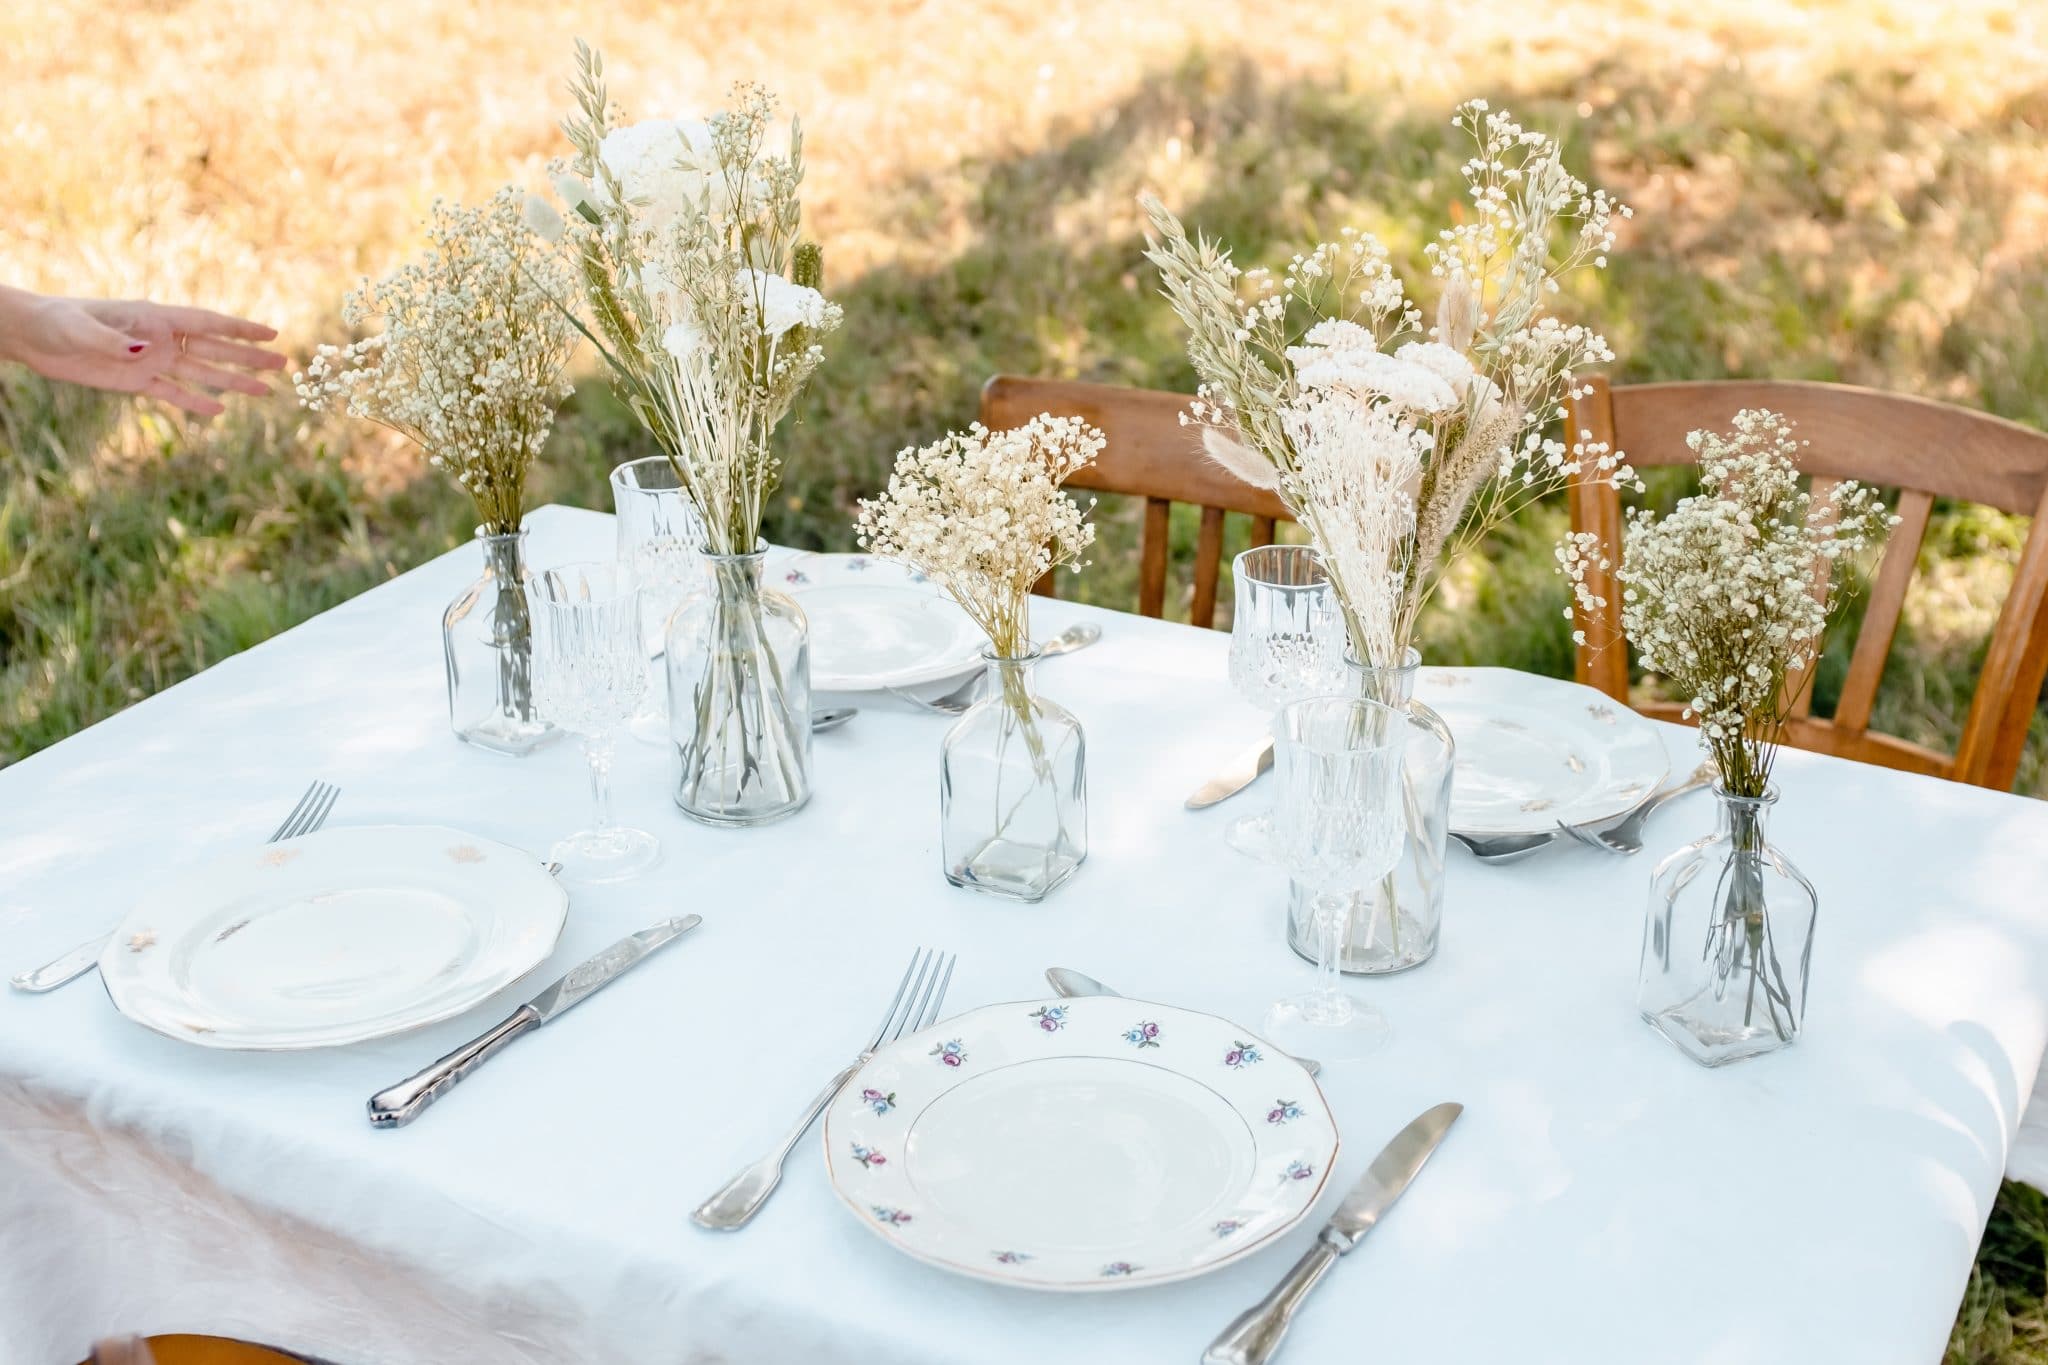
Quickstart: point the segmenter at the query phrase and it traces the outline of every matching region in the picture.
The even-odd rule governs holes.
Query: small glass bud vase
[[[521,757],[557,737],[557,730],[537,715],[533,700],[531,622],[526,592],[525,529],[508,533],[475,533],[484,558],[484,573],[447,607],[442,621],[450,722],[456,736],[465,742],[500,753]]]
[[[946,879],[957,886],[1026,902],[1038,902],[1072,875],[1087,856],[1085,740],[1081,724],[1063,708],[1036,695],[1034,671],[1040,656],[1035,648],[1016,658],[986,652],[985,696],[953,725],[943,741],[941,776],[942,856]]]
[[[1719,829],[1666,858],[1653,872],[1639,974],[1638,1002],[1643,1018],[1701,1065],[1716,1066],[1781,1048],[1796,1040],[1802,1024],[1817,903],[1815,889],[1766,837],[1765,822],[1777,792],[1741,797],[1717,787]]]
[[[1403,971],[1427,961],[1437,949],[1442,918],[1455,745],[1448,727],[1438,712],[1412,699],[1421,664],[1420,652],[1410,647],[1397,666],[1365,667],[1347,659],[1351,687],[1359,697],[1405,710],[1408,722],[1400,785],[1405,831],[1400,862],[1372,893],[1351,896],[1351,908],[1339,937],[1338,970],[1349,975],[1378,975]],[[1290,882],[1288,942],[1306,960],[1316,960],[1318,918],[1308,892],[1298,883]]]
[[[802,609],[789,596],[764,586],[765,543],[747,555],[700,555],[705,589],[674,612],[668,627],[666,652],[670,736],[678,758],[673,799],[687,815],[709,824],[743,826],[763,824],[793,814],[809,801],[811,753],[808,625]]]

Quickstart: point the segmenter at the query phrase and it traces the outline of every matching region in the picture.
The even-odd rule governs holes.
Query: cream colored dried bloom
[[[1065,479],[1094,460],[1104,446],[1103,434],[1079,418],[1042,415],[1017,428],[992,432],[978,424],[925,447],[901,451],[883,495],[860,503],[856,530],[861,545],[875,555],[912,565],[948,593],[986,633],[997,656],[1018,657],[1029,647],[1028,595],[1040,577],[1059,567],[1079,568],[1096,532],[1082,508],[1060,490]]]
[[[1413,624],[1404,618],[1410,559],[1414,551],[1418,494],[1432,438],[1409,414],[1392,405],[1372,402],[1347,392],[1309,393],[1281,411],[1295,456],[1295,468],[1283,480],[1282,490],[1313,538],[1345,615],[1356,658],[1377,668],[1397,665]]]
[[[513,532],[520,526],[526,472],[546,441],[558,403],[571,391],[563,370],[577,339],[574,325],[552,302],[572,288],[565,261],[527,226],[525,196],[508,187],[479,209],[441,203],[434,205],[426,253],[373,285],[366,281],[344,299],[343,318],[352,327],[377,327],[377,332],[345,347],[322,346],[294,383],[302,402],[310,409],[342,412],[393,428],[417,442],[433,466],[447,472],[473,497],[484,531]]]
[[[1223,433],[1203,446],[1217,463],[1245,478],[1246,457],[1264,460],[1297,517],[1316,535],[1314,510],[1299,503],[1303,401],[1341,394],[1382,420],[1409,424],[1424,440],[1420,483],[1409,491],[1365,481],[1352,484],[1351,495],[1383,501],[1368,518],[1375,528],[1405,521],[1410,527],[1395,585],[1338,582],[1356,654],[1377,656],[1386,639],[1376,626],[1392,593],[1397,647],[1405,650],[1421,606],[1457,554],[1520,505],[1574,479],[1634,484],[1620,453],[1588,440],[1549,437],[1578,370],[1613,359],[1600,334],[1547,313],[1563,276],[1581,267],[1602,268],[1613,242],[1612,218],[1629,212],[1566,172],[1559,144],[1474,101],[1460,108],[1453,124],[1471,136],[1475,152],[1463,168],[1472,207],[1466,221],[1444,230],[1424,249],[1439,291],[1435,326],[1427,328],[1378,239],[1351,229],[1292,258],[1282,271],[1240,271],[1226,249],[1206,239],[1190,239],[1179,221],[1153,198],[1143,201],[1154,228],[1147,255],[1161,270],[1165,292],[1190,332],[1189,353],[1202,384],[1190,414],[1197,424]]]
[[[1669,678],[1695,716],[1730,792],[1763,795],[1790,708],[1822,646],[1827,623],[1851,589],[1848,574],[1835,564],[1879,543],[1894,522],[1876,493],[1849,480],[1835,485],[1819,503],[1799,488],[1793,423],[1767,410],[1738,412],[1730,434],[1694,431],[1687,440],[1701,461],[1701,494],[1684,499],[1664,518],[1636,508],[1624,528],[1621,566],[1623,628],[1646,669]],[[1591,610],[1607,605],[1584,581],[1590,567],[1611,568],[1591,533],[1578,533],[1559,547],[1558,560],[1581,606]]]

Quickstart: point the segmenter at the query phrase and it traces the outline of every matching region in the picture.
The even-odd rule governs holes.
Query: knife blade
[[[458,1048],[411,1077],[374,1095],[366,1104],[370,1123],[379,1128],[396,1128],[410,1123],[479,1065],[520,1035],[555,1019],[619,977],[667,943],[701,924],[701,916],[695,914],[669,919],[621,939],[572,969],[485,1033]]]
[[[1221,802],[1245,788],[1272,765],[1274,758],[1274,741],[1269,737],[1230,762],[1218,775],[1203,783],[1186,801],[1186,808],[1192,810],[1202,809]]]
[[[1376,1157],[1339,1206],[1310,1249],[1265,1299],[1232,1322],[1202,1355],[1203,1365],[1263,1365],[1277,1351],[1296,1311],[1312,1289],[1341,1256],[1353,1249],[1409,1186],[1462,1111],[1462,1104],[1446,1101],[1421,1114],[1400,1131]]]

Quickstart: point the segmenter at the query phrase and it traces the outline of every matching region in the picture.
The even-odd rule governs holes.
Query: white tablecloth
[[[1239,805],[1191,815],[1180,798],[1263,723],[1228,691],[1222,635],[1046,602],[1040,633],[1090,614],[1107,628],[1095,649],[1043,665],[1040,682],[1088,727],[1092,855],[1073,883],[1038,908],[994,902],[947,886],[938,872],[936,782],[942,719],[876,705],[817,745],[815,801],[795,819],[752,832],[696,827],[668,805],[661,752],[626,744],[616,774],[620,814],[661,833],[666,861],[642,882],[576,894],[569,929],[542,980],[655,917],[694,909],[706,924],[585,1007],[516,1044],[409,1129],[372,1131],[362,1101],[498,1017],[503,1002],[414,1035],[324,1053],[245,1056],[187,1048],[122,1020],[90,980],[45,997],[0,994],[0,1362],[49,1365],[111,1330],[236,1332],[354,1365],[513,1361],[1184,1362],[1292,1261],[1312,1228],[1204,1280],[1122,1294],[1060,1298],[965,1281],[894,1255],[831,1198],[812,1140],[755,1226],[735,1236],[697,1231],[687,1210],[775,1136],[870,1027],[913,944],[959,949],[951,1007],[1037,996],[1045,965],[1074,965],[1127,991],[1252,1020],[1304,970],[1282,944],[1277,876],[1230,852],[1220,835]],[[1938,1359],[2048,1034],[2048,805],[1790,752],[1773,832],[1823,897],[1806,1037],[1787,1053],[1712,1072],[1689,1063],[1636,1019],[1632,991],[1651,861],[1567,848],[1502,868],[1454,854],[1441,952],[1425,969],[1363,986],[1395,1023],[1389,1050],[1324,1074],[1346,1140],[1334,1192],[1413,1114],[1454,1097],[1467,1111],[1421,1181],[1307,1308],[1285,1350],[1291,1361],[1931,1362]],[[477,567],[466,548],[376,590],[0,773],[0,958],[11,971],[101,930],[168,873],[227,841],[261,839],[313,776],[342,785],[336,822],[448,822],[539,851],[585,816],[581,757],[567,744],[517,763],[460,746],[445,732],[438,615]],[[535,565],[609,553],[609,518],[549,508],[532,517]],[[1651,845],[1677,845],[1711,820],[1698,796],[1653,821]]]

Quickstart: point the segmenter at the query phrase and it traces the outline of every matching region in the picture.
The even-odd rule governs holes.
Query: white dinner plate
[[[1339,1146],[1335,1122],[1316,1084],[1297,1063],[1240,1027],[1208,1015],[1116,996],[1004,1004],[970,1011],[883,1049],[849,1082],[827,1111],[824,1139],[830,1183],[863,1224],[912,1257],[970,1276],[1020,1287],[1066,1291],[1112,1290],[1189,1278],[1235,1260],[1300,1221],[1322,1190]]]
[[[180,1041],[221,1049],[290,1050],[335,1046],[386,1036],[460,1014],[525,975],[552,954],[567,914],[568,894],[532,854],[455,830],[431,826],[337,827],[292,840],[222,854],[149,894],[124,918],[99,961],[101,977],[116,1007],[136,1022]]]
[[[1559,822],[1576,824],[1619,816],[1658,787],[1669,773],[1669,760],[1656,726],[1638,713],[1585,685],[1506,668],[1422,668],[1415,698],[1442,715],[1457,745],[1449,815],[1452,830],[1484,836],[1553,832]]]
[[[802,553],[779,563],[770,572],[770,582],[796,599],[808,620],[812,687],[815,691],[852,692],[911,686],[959,677],[980,668],[987,637],[956,604],[921,574],[895,562],[862,555]]]

